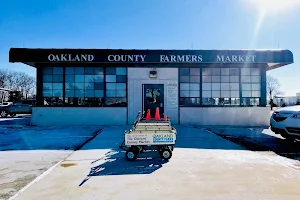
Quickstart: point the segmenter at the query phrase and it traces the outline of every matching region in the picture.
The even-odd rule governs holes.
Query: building
[[[153,116],[155,108],[159,106],[160,114],[164,113],[171,119],[173,124],[210,125],[223,125],[252,126],[269,124],[269,110],[266,106],[266,71],[289,64],[293,62],[293,53],[288,50],[126,50],[104,49],[41,49],[11,48],[9,54],[9,62],[21,62],[37,69],[37,106],[33,108],[32,124],[37,125],[119,125],[132,124],[135,120],[136,116],[139,111],[150,109]]]
[[[296,93],[296,96],[275,96],[274,101],[274,103],[278,106],[282,106],[284,104],[287,106],[293,106],[300,102],[300,93]]]

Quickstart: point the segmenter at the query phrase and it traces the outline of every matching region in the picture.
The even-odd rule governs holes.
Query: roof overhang
[[[36,67],[36,63],[61,63],[59,64],[68,63],[137,63],[141,64],[146,63],[173,64],[240,64],[244,65],[255,64],[266,64],[266,70],[274,69],[294,62],[292,52],[289,50],[144,50],[108,49],[50,49],[28,48],[11,48],[9,52],[9,62],[20,62],[31,66]]]

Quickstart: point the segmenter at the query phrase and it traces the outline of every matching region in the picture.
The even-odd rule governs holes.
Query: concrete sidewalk
[[[286,166],[284,162],[280,163],[273,162],[271,158],[249,151],[237,145],[219,137],[203,129],[199,129],[183,126],[177,126],[178,134],[178,140],[172,157],[169,162],[162,162],[155,153],[149,154],[147,159],[141,158],[133,162],[127,162],[124,157],[124,152],[120,152],[117,148],[122,141],[125,127],[108,127],[99,135],[80,150],[73,153],[63,162],[54,169],[51,173],[19,195],[15,200],[50,199],[99,199],[103,200],[110,199],[141,199],[145,200],[162,199],[229,199],[233,200],[248,199],[268,199],[272,200],[281,199],[298,200],[300,195],[300,172]]]

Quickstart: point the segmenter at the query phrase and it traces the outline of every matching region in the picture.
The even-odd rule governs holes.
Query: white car
[[[273,113],[270,118],[270,124],[271,130],[276,133],[274,134],[279,134],[283,137],[290,140],[300,139],[300,105],[296,105],[298,106],[292,106],[288,107],[280,108],[273,112]]]

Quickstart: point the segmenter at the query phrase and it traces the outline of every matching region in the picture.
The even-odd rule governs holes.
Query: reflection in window
[[[160,89],[146,89],[145,93],[147,104],[159,104],[161,102],[160,97],[161,93],[159,92],[161,92]]]
[[[44,105],[48,105],[52,106],[59,105],[63,105],[63,68],[61,67],[47,67],[43,68],[43,89]]]
[[[181,68],[180,71],[180,105],[188,105],[195,106],[200,105],[200,92],[201,72],[200,68]]]
[[[114,68],[92,67],[65,67],[65,69],[61,67],[45,67],[43,70],[43,88],[44,104],[53,106],[58,105],[83,106],[127,106],[126,92],[127,90],[127,68]],[[65,87],[65,90],[63,94],[63,87]]]

